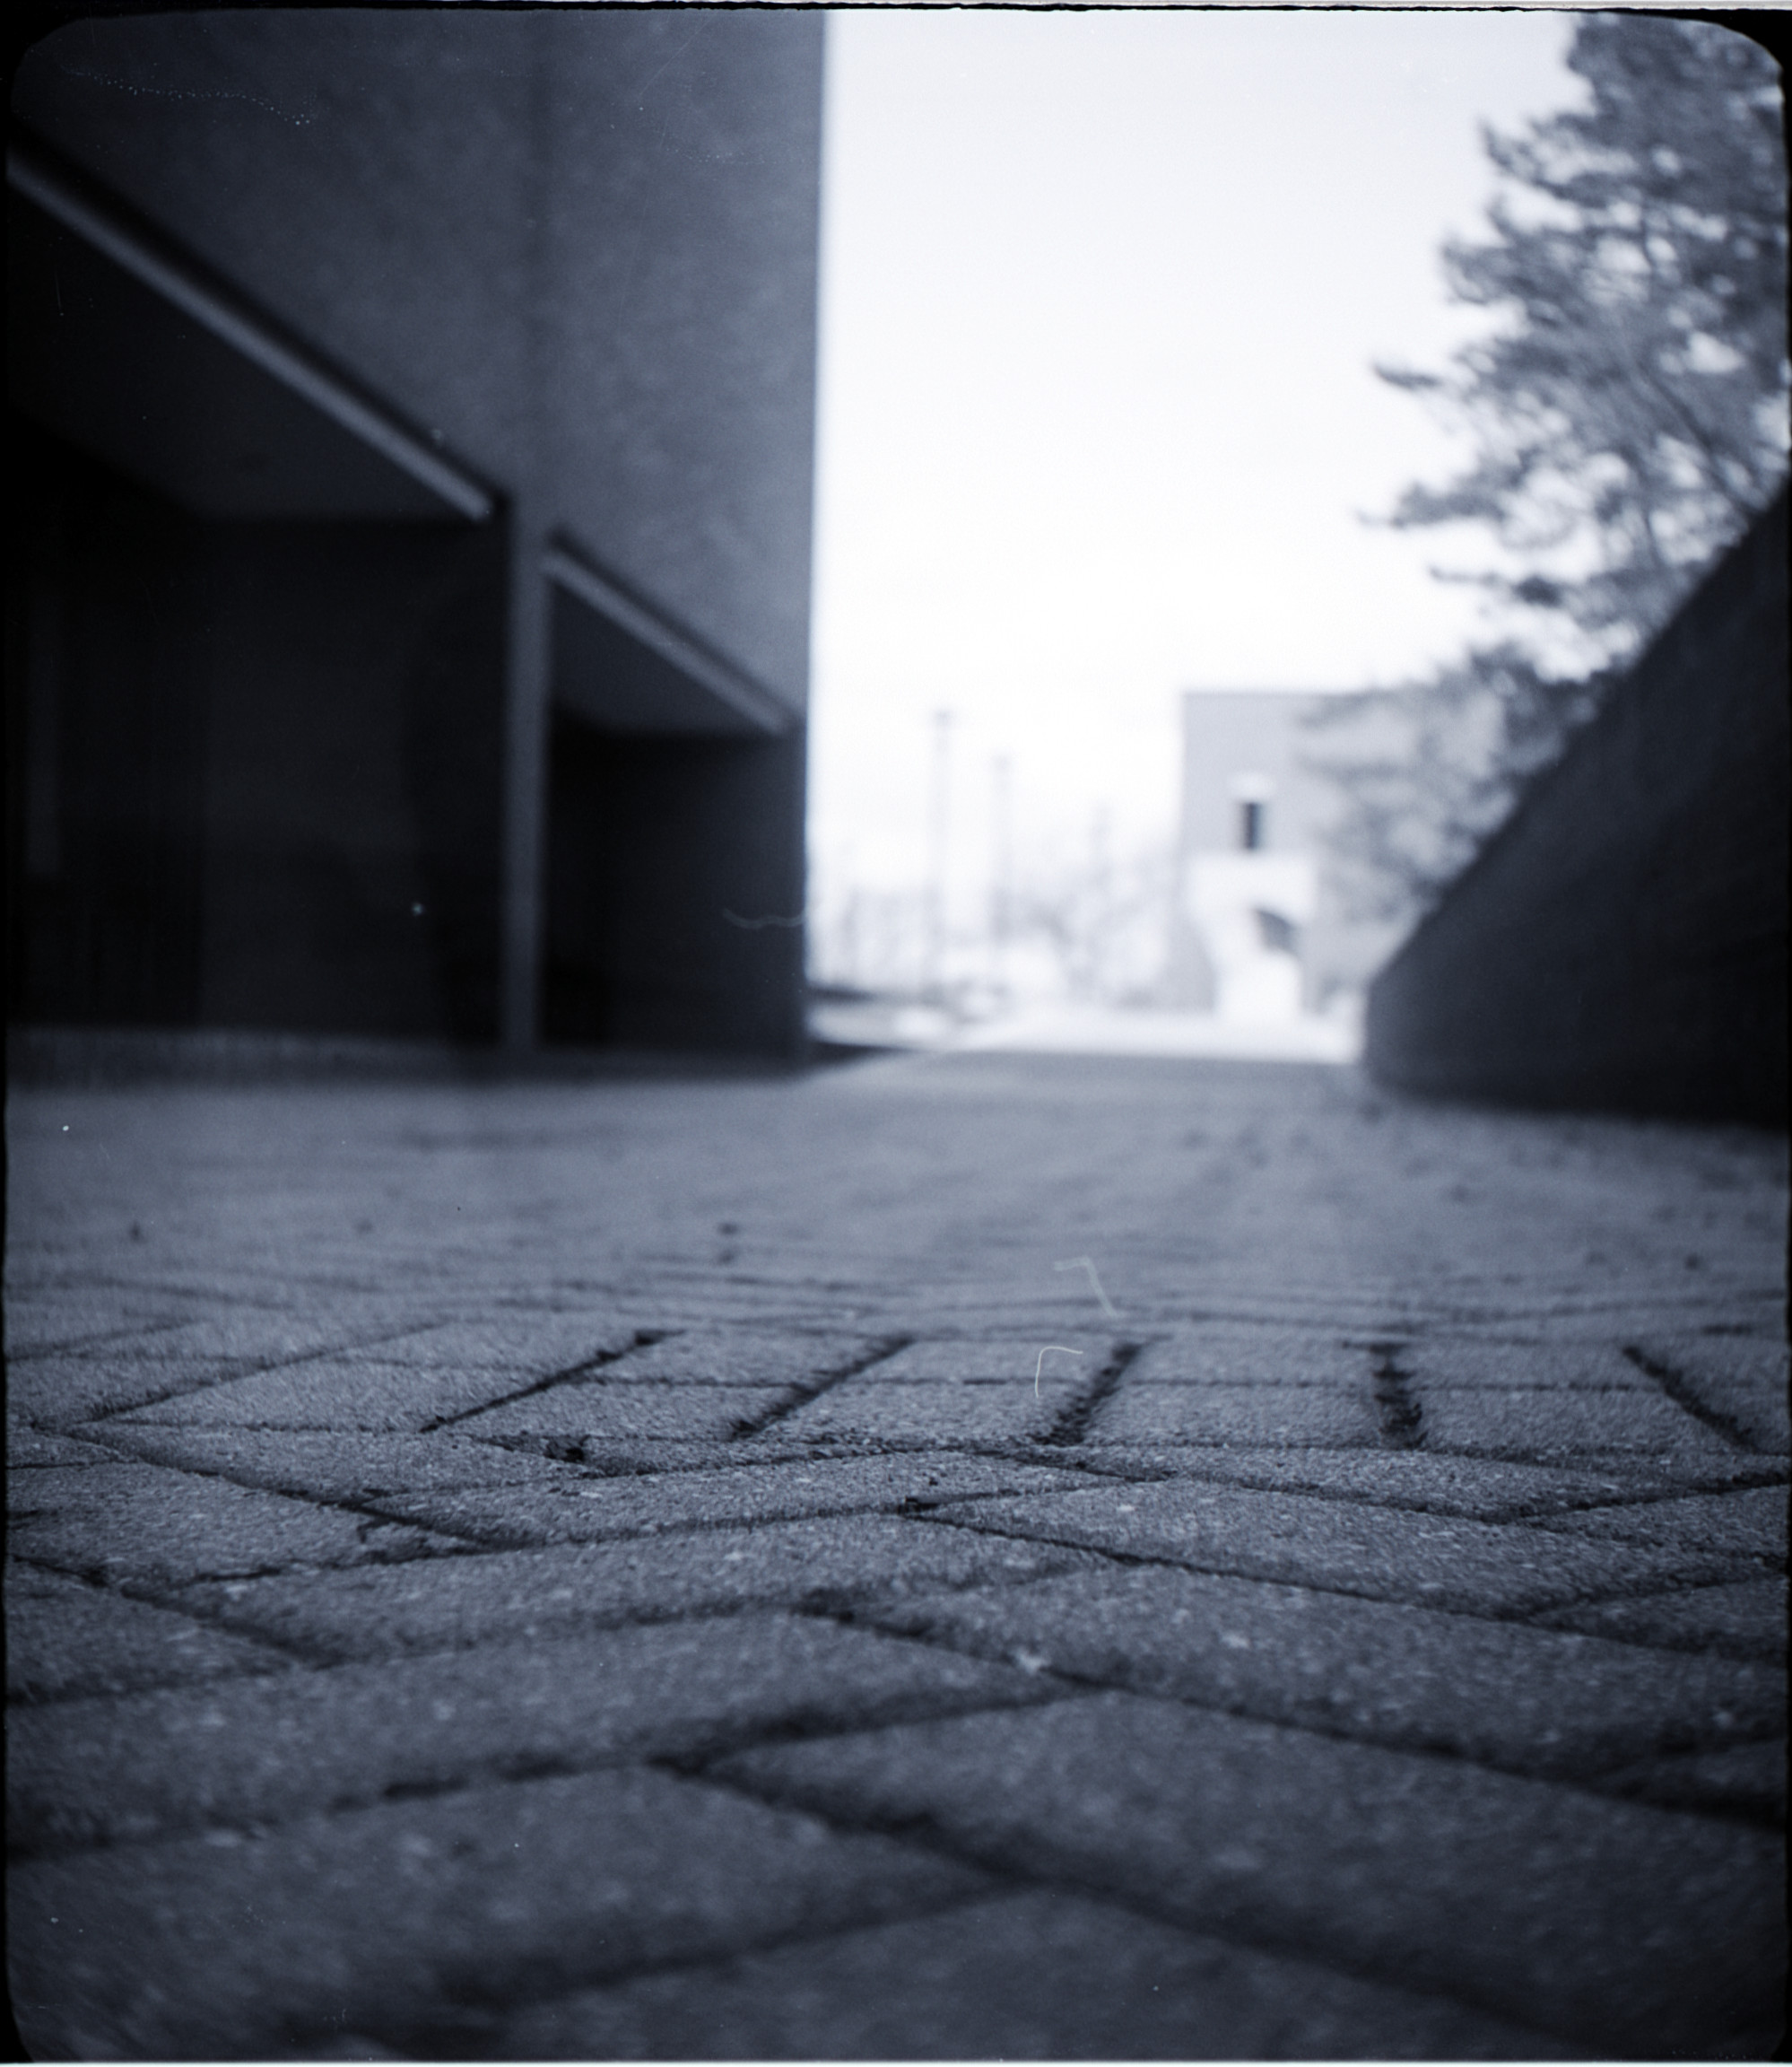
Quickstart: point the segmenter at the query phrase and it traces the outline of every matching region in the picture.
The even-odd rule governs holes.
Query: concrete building
[[[1353,919],[1325,859],[1324,832],[1337,806],[1335,792],[1307,764],[1312,749],[1302,728],[1319,699],[1300,692],[1196,690],[1182,698],[1182,772],[1178,894],[1172,925],[1169,990],[1173,1001],[1243,1025],[1284,1024],[1359,994],[1395,943],[1396,929]]]
[[[9,1016],[33,1025],[265,1029],[501,1043],[518,1053],[544,1040],[795,1053],[802,1040],[800,930],[750,921],[801,911],[822,31],[813,14],[273,10],[76,20],[36,43],[16,72],[10,169],[12,450],[30,550],[9,621]]]

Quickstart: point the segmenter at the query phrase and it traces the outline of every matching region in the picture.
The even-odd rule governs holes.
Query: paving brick
[[[1783,1485],[1719,1494],[1609,1505],[1544,1518],[1552,1531],[1604,1539],[1694,1547],[1784,1563],[1787,1555],[1788,1496]]]
[[[752,1427],[800,1396],[791,1386],[653,1383],[607,1379],[561,1385],[479,1414],[460,1424],[467,1435],[481,1439],[522,1436],[555,1443],[561,1450],[599,1448],[608,1443],[648,1438],[723,1441]]]
[[[1130,1375],[1103,1405],[1085,1440],[1090,1444],[1179,1442],[1218,1444],[1366,1445],[1380,1442],[1379,1426],[1366,1388],[1360,1395],[1318,1385],[1230,1384],[1206,1381],[1198,1384],[1134,1383]]]
[[[77,1355],[100,1360],[165,1365],[234,1375],[323,1355],[379,1354],[379,1346],[415,1328],[424,1317],[412,1308],[385,1301],[335,1301],[326,1313],[309,1314],[280,1307],[240,1306],[197,1316],[177,1327],[158,1327],[129,1339],[116,1339]]]
[[[9,1411],[6,1423],[5,1465],[12,1473],[43,1466],[78,1466],[113,1461],[113,1453],[103,1446],[56,1432],[39,1429]]]
[[[727,1386],[775,1385],[805,1386],[819,1383],[879,1350],[879,1339],[869,1335],[783,1330],[764,1331],[736,1327],[683,1330],[628,1356],[605,1374],[607,1383],[646,1382]]]
[[[387,1311],[364,1313],[358,1322],[344,1314],[313,1325],[287,1313],[231,1310],[217,1317],[150,1331],[139,1338],[109,1339],[75,1354],[31,1358],[8,1370],[9,1401],[13,1409],[46,1426],[65,1428],[102,1416],[171,1405],[184,1397],[242,1379],[247,1373],[285,1366],[302,1372],[307,1358],[359,1341],[374,1342],[415,1322]]]
[[[363,1429],[375,1432],[418,1431],[446,1418],[474,1413],[518,1385],[512,1375],[487,1367],[465,1368],[385,1362],[358,1356],[309,1359],[192,1391],[136,1409],[126,1417],[130,1422],[187,1426],[228,1426],[285,1428]]]
[[[1645,1761],[1602,1777],[1598,1784],[1611,1792],[1674,1809],[1736,1816],[1783,1827],[1786,1822],[1788,1745],[1783,1734],[1778,1738],[1718,1749],[1683,1753]]]
[[[191,1588],[182,1599],[193,1610],[238,1628],[335,1659],[377,1658],[408,1650],[447,1649],[560,1630],[731,1611],[755,1605],[843,1605],[921,1587],[1007,1583],[1073,1568],[1083,1561],[1075,1551],[874,1514],[549,1549],[432,1558],[330,1573],[299,1573]]]
[[[376,1353],[381,1362],[467,1373],[480,1371],[508,1374],[514,1388],[580,1368],[596,1360],[622,1355],[635,1345],[638,1330],[612,1311],[556,1311],[530,1308],[506,1312],[485,1312],[477,1320],[457,1319],[381,1339]]]
[[[1368,1600],[1205,1574],[1149,1568],[1083,1574],[998,1590],[918,1597],[863,1612],[878,1626],[957,1646],[1031,1670],[1182,1699],[1226,1711],[1414,1749],[1438,1750],[1535,1775],[1582,1777],[1662,1751],[1727,1744],[1784,1726],[1783,1677],[1770,1666],[1646,1652],[1617,1644]]]
[[[358,1500],[396,1493],[483,1486],[551,1485],[577,1476],[566,1467],[531,1452],[508,1449],[443,1430],[426,1435],[308,1430],[168,1427],[112,1419],[103,1425],[106,1458],[121,1449],[147,1461],[321,1501]]]
[[[491,1437],[491,1446],[514,1454],[570,1464],[587,1473],[622,1478],[741,1469],[771,1463],[811,1461],[822,1454],[857,1454],[847,1446],[825,1451],[812,1443],[784,1437],[781,1419],[755,1435],[727,1435],[693,1441],[679,1437],[561,1435],[545,1430]]]
[[[152,1330],[175,1329],[196,1317],[195,1303],[108,1286],[74,1285],[41,1286],[28,1289],[10,1282],[4,1307],[4,1340],[7,1364],[14,1370],[25,1362],[52,1355],[79,1353],[120,1339],[142,1339]]]
[[[80,1574],[159,1588],[179,1586],[201,1578],[261,1573],[298,1564],[335,1566],[414,1556],[431,1547],[449,1548],[448,1540],[404,1524],[145,1464],[117,1462],[101,1466],[38,1469],[11,1488],[16,1502],[8,1530],[13,1557]]]
[[[1581,1540],[1522,1525],[1505,1527],[1297,1495],[1251,1491],[1192,1480],[1117,1485],[939,1511],[936,1522],[1176,1563],[1197,1569],[1471,1611],[1533,1614],[1597,1590],[1701,1576],[1729,1577],[1734,1561],[1647,1546]]]
[[[1784,1660],[1787,1654],[1788,1588],[1785,1579],[1764,1578],[1692,1587],[1566,1607],[1539,1618],[1548,1627],[1583,1631],[1620,1641],[1747,1659]]]
[[[880,1360],[857,1382],[863,1385],[968,1382],[1031,1387],[1045,1342],[1031,1336],[933,1339],[912,1342]],[[1061,1362],[1048,1356],[1044,1361],[1047,1371],[1057,1363],[1059,1376],[1073,1385],[1086,1383],[1105,1366],[1118,1347],[1115,1338],[1070,1329],[1056,1347],[1076,1351],[1075,1358]]]
[[[1372,1365],[1366,1348],[1340,1339],[1335,1331],[1215,1324],[1183,1330],[1145,1345],[1127,1372],[1129,1380],[1147,1383],[1319,1385],[1341,1392],[1368,1390]]]
[[[800,1932],[914,1914],[978,1893],[986,1884],[973,1871],[879,1837],[835,1835],[805,1815],[767,1809],[728,1792],[637,1769],[538,1781],[314,1818],[258,1836],[228,1832],[30,1862],[10,1877],[13,2012],[35,2057],[249,2060],[306,2052],[346,2032],[401,2033],[456,2004],[500,2008],[657,1962],[729,1953]]]
[[[508,1547],[562,1542],[609,1540],[715,1523],[762,1522],[880,1509],[925,1510],[966,1496],[1023,1495],[1075,1486],[1078,1475],[1012,1461],[943,1453],[855,1459],[810,1458],[798,1461],[653,1477],[587,1475],[562,1468],[558,1483],[380,1498],[380,1513]]]
[[[13,1927],[52,2055],[501,2058],[532,2005],[627,2003],[614,2048],[694,2050],[702,2016],[911,2057],[941,2020],[1013,2058],[1048,2010],[1066,2053],[1198,2050],[1158,2013],[1192,2002],[1243,2051],[1475,2057],[1495,2013],[1577,2032],[1588,2051],[1754,2056],[1779,2043],[1737,1992],[1760,1860],[1779,1858],[1770,1781],[1784,1593],[1762,1576],[1761,1490],[1784,1464],[1744,1416],[1761,1347],[1783,1332],[1785,1145],[1735,1131],[1453,1110],[1387,1099],[1330,1068],[962,1056],[755,1082],[599,1081],[13,1096],[8,1286],[33,1304],[25,1481],[96,1480],[69,1548],[123,1550],[115,1587],[32,1566],[26,1583],[83,1600],[47,1631],[22,1731],[46,1841],[108,1840],[30,1866],[23,1888],[79,1890],[88,1912]],[[765,1824],[691,1820],[700,1791],[657,1772],[622,1832],[530,1761],[625,1784],[613,1761],[848,1756],[840,1813],[896,1817],[903,1837],[843,1881],[839,1836],[809,1824],[802,1898]],[[289,1519],[372,1505],[476,1528],[650,1530],[637,1538],[509,1552],[437,1531],[434,1555],[387,1566],[288,1539]],[[237,1384],[209,1410],[240,1413],[253,1375],[311,1419],[289,1427],[139,1407]],[[1399,1409],[1401,1387],[1423,1407],[1415,1449],[1339,1434],[1338,1414]],[[1150,2003],[1114,1984],[1200,1931],[1226,1964],[1174,1965]],[[684,1934],[656,1926],[712,1871],[736,1890]],[[192,1571],[188,1535],[228,1550],[223,1576],[175,1588],[125,1570]],[[163,1500],[108,1520],[102,1487],[161,1468]],[[80,1675],[165,1668],[168,1687],[85,1695]],[[1479,1413],[1488,1441],[1451,1454],[1437,1433],[1441,1415]],[[220,1505],[197,1534],[178,1519],[196,1482]],[[1266,1408],[1310,1441],[1241,1439]],[[1110,1320],[1071,1258],[1086,1252],[1124,1314]],[[1671,1382],[1615,1355],[1674,1346]],[[811,1499],[887,1511],[774,1520]],[[442,1791],[313,1814],[392,1785]],[[1136,1403],[1157,1417],[1138,1442],[1112,1439]],[[999,1883],[952,1867],[953,1849],[996,1862]],[[334,1379],[379,1366],[382,1402]],[[300,1355],[335,1374],[299,1397]]]
[[[1529,2022],[1597,2050],[1664,2052],[1761,2030],[1778,2014],[1783,1943],[1779,1846],[1750,1830],[1611,1801],[1443,1759],[1424,1758],[1111,1692],[1048,1706],[747,1751],[718,1762],[717,1774],[762,1795],[856,1823],[924,1818],[966,1855],[1004,1869],[1075,1878],[1186,1923],[1446,1993],[1490,2014]]]
[[[1420,1381],[1410,1388],[1421,1409],[1425,1441],[1438,1448],[1470,1453],[1483,1452],[1547,1460],[1604,1453],[1632,1453],[1666,1470],[1723,1461],[1731,1445],[1666,1399],[1651,1393],[1434,1385]]]
[[[383,1797],[649,1757],[688,1756],[795,1729],[833,1728],[1040,1700],[1059,1690],[1017,1669],[805,1618],[761,1614],[439,1654],[141,1695],[126,1700],[73,1702],[15,1715],[9,1735],[7,1827],[15,1850],[43,1851],[178,1831],[210,1823],[269,1824],[311,1811],[374,1804]]]
[[[1648,1363],[1673,1375],[1700,1404],[1736,1429],[1753,1448],[1783,1456],[1792,1450],[1792,1409],[1788,1409],[1788,1370],[1792,1358],[1785,1341],[1702,1333],[1644,1335],[1636,1346]]]
[[[787,1440],[935,1445],[1040,1441],[1052,1432],[1061,1417],[1089,1392],[1095,1374],[1057,1356],[1045,1358],[1036,1386],[1031,1371],[1022,1377],[953,1382],[900,1382],[874,1372],[826,1391],[784,1419],[779,1431]]]
[[[1505,1340],[1483,1337],[1468,1339],[1429,1336],[1397,1347],[1396,1365],[1413,1382],[1428,1387],[1521,1390],[1546,1385],[1553,1394],[1582,1391],[1655,1395],[1658,1390],[1614,1341]]]
[[[1032,1890],[968,1905],[941,1915],[874,1927],[631,1980],[523,2010],[498,2030],[487,2056],[518,2060],[1280,2059],[1494,2060],[1579,2057],[1573,2048],[1439,1999],[1408,1995],[1305,1963],[1204,1937],[1074,1895]]]
[[[8,1365],[6,1379],[9,1403],[15,1412],[49,1429],[67,1429],[101,1416],[129,1410],[232,1377],[236,1366],[222,1360],[206,1366],[96,1356],[89,1357],[49,1356]]]
[[[1121,1445],[1104,1441],[1075,1451],[1079,1467],[1145,1480],[1153,1477],[1190,1477],[1274,1491],[1327,1493],[1376,1504],[1492,1522],[1509,1520],[1593,1504],[1628,1493],[1672,1490],[1673,1481],[1658,1474],[1637,1471],[1631,1465],[1596,1473],[1414,1451],[1287,1451],[1228,1444],[1223,1451],[1169,1449],[1150,1444]]]
[[[7,1699],[28,1702],[62,1701],[72,1696],[117,1694],[239,1673],[282,1670],[291,1661],[264,1644],[209,1627],[187,1617],[55,1574],[14,1565],[8,1569],[5,1584]]]

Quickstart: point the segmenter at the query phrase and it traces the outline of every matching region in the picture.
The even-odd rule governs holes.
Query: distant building
[[[1396,939],[1396,929],[1351,919],[1326,857],[1323,832],[1338,806],[1335,792],[1305,763],[1316,748],[1301,728],[1320,698],[1301,692],[1196,690],[1182,698],[1182,777],[1177,899],[1172,922],[1168,991],[1172,1002],[1242,1024],[1278,1024],[1356,999]]]
[[[34,45],[17,71],[9,173],[13,467],[22,551],[9,629],[9,1017],[39,1025],[243,1027],[534,1044],[539,1039],[796,1052],[802,1036],[803,794],[814,379],[822,21],[800,13],[274,8],[74,20]]]

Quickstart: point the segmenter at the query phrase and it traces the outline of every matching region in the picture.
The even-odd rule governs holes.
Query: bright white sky
[[[1373,358],[1438,364],[1470,320],[1446,305],[1436,249],[1447,231],[1474,232],[1493,185],[1477,131],[1570,103],[1581,90],[1562,65],[1571,21],[1553,13],[1196,13],[856,12],[830,17],[811,844],[818,894],[918,884],[925,866],[930,712],[953,710],[953,874],[967,889],[982,869],[993,755],[1011,754],[1021,849],[1084,839],[1094,811],[1108,810],[1118,850],[1161,834],[1173,823],[1176,693],[1187,686],[1346,688],[1390,680],[1457,647],[1475,619],[1474,594],[1426,578],[1456,542],[1362,526],[1408,479],[1446,473],[1453,450],[1419,404],[1372,378]]]

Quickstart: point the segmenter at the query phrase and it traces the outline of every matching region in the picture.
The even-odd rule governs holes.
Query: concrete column
[[[502,1049],[512,1059],[529,1055],[537,1045],[544,861],[550,659],[547,588],[541,528],[526,502],[517,501],[507,511],[508,550],[506,615],[501,923],[500,1017]]]
[[[552,99],[558,24],[537,15],[530,18],[524,104],[526,144],[521,193],[523,294],[519,304],[521,379],[515,404],[515,483],[508,511],[500,1026],[503,1052],[514,1061],[534,1053],[539,1042],[546,862],[551,641],[548,588],[544,570],[546,534],[553,520],[553,452],[548,428],[553,405],[556,271],[552,239],[554,129]]]

